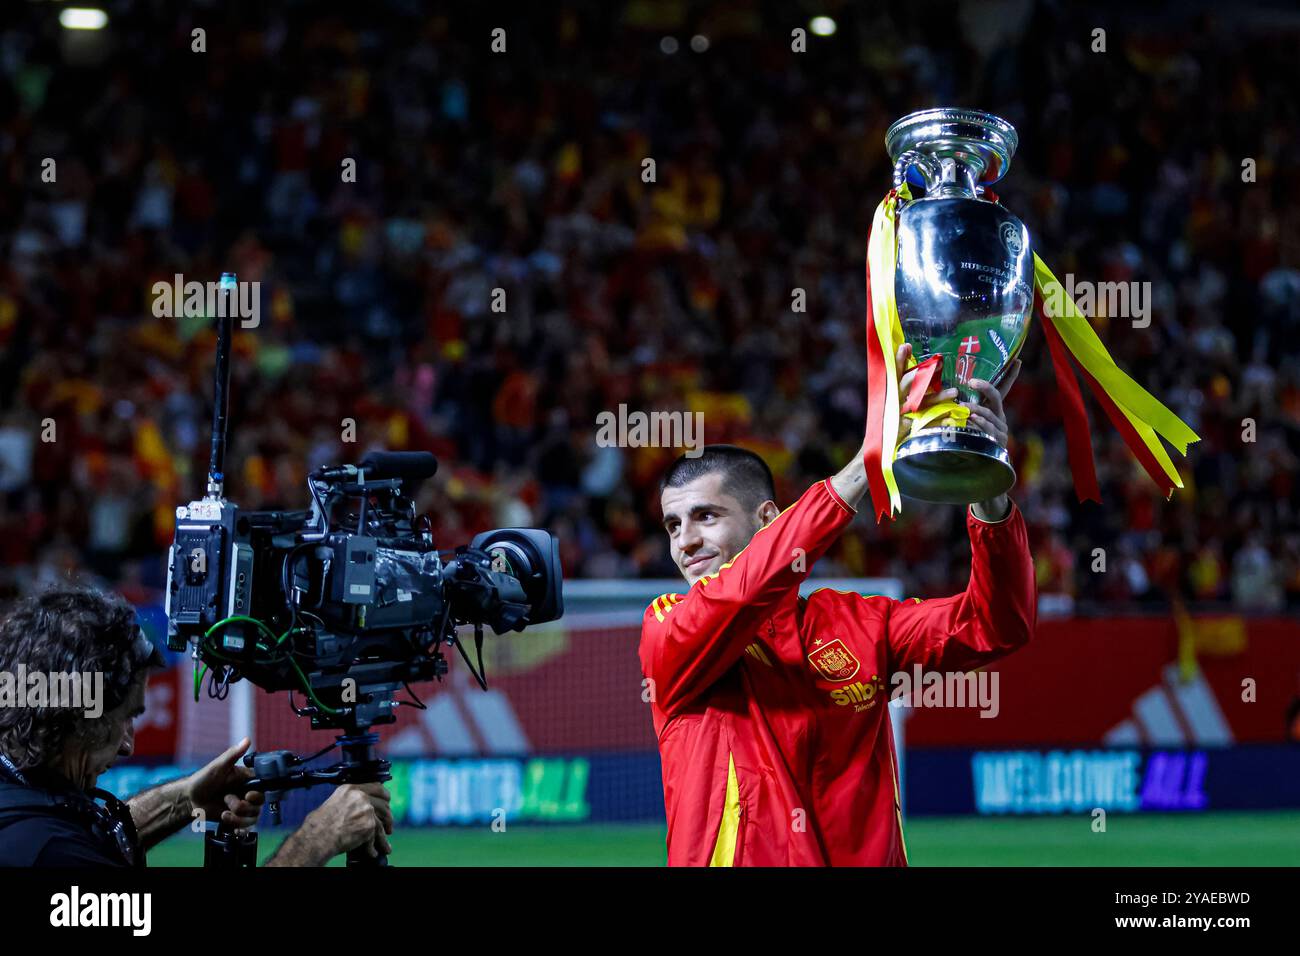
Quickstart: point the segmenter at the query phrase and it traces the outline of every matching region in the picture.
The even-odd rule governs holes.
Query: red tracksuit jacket
[[[806,571],[833,543],[855,514],[826,481],[819,482],[757,534],[733,560],[682,594],[665,594],[649,605],[644,618],[639,652],[661,756],[667,817],[668,865],[906,865],[895,757],[887,710],[892,674],[920,664],[925,671],[967,671],[986,664],[1027,643],[1036,625],[1037,591],[1024,520],[1014,502],[1005,521],[987,524],[966,513],[973,554],[970,582],[966,592],[942,599],[900,601],[821,589],[802,599],[797,592]]]

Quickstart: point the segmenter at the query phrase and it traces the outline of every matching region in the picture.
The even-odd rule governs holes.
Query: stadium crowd
[[[834,7],[839,32],[793,52],[789,5],[575,4],[492,19],[381,0],[365,5],[232,3],[190,14],[144,4],[108,3],[109,31],[69,38],[46,3],[16,6],[0,39],[0,592],[11,594],[79,568],[144,601],[161,587],[175,506],[201,494],[207,459],[213,341],[211,319],[156,317],[154,283],[215,280],[224,270],[260,284],[260,325],[236,333],[228,494],[245,508],[306,507],[309,467],[361,458],[369,447],[432,449],[442,468],[418,498],[444,548],[486,527],[533,523],[559,534],[566,577],[675,576],[658,516],[657,478],[677,449],[599,447],[596,415],[619,409],[703,411],[706,441],[746,444],[773,464],[782,506],[847,460],[861,441],[866,393],[863,262],[871,213],[891,181],[882,135],[893,118],[936,104],[979,106],[1009,118],[1022,145],[999,192],[1059,277],[1151,284],[1150,324],[1098,314],[1093,323],[1119,364],[1203,436],[1177,464],[1187,486],[1165,501],[1088,398],[1103,505],[1076,502],[1046,342],[1034,327],[1008,404],[1018,485],[1043,592],[1070,596],[1080,609],[1182,600],[1259,611],[1300,607],[1300,541],[1296,481],[1300,428],[1300,116],[1294,95],[1296,32],[1242,14],[1065,13],[1049,2],[962,3],[959,29],[930,31],[931,5]],[[859,518],[826,563],[827,574],[900,576],[909,594],[938,595],[964,588],[969,559],[960,509],[910,503],[894,523]],[[490,50],[494,26],[505,27],[505,53]]]

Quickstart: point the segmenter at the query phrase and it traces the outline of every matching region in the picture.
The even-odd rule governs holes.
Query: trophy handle
[[[917,150],[908,150],[900,154],[894,166],[893,184],[896,189],[902,185],[905,180],[907,171],[913,167],[917,167],[922,175],[927,194],[942,180],[942,169],[938,160],[931,155]]]

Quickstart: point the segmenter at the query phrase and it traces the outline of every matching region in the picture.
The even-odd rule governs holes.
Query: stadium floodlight
[[[65,29],[74,30],[101,30],[107,25],[108,19],[107,15],[102,9],[92,8],[69,7],[61,11],[59,17],[59,22]]]
[[[813,34],[819,36],[831,36],[837,31],[837,24],[831,17],[823,16],[816,16],[811,19],[810,24],[810,29]]]

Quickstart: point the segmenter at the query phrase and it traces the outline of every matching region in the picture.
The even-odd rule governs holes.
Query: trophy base
[[[901,495],[932,503],[969,504],[993,498],[1009,491],[1015,484],[1016,476],[1007,451],[989,436],[970,428],[927,428],[909,436],[898,448],[892,469]]]

